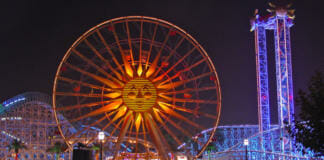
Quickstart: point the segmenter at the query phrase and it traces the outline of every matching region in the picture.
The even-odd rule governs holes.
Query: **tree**
[[[213,150],[214,152],[216,148],[215,147],[212,143],[209,143],[207,147],[206,146],[206,150],[208,153],[208,160],[210,160],[210,154]]]
[[[324,154],[324,95],[324,78],[322,72],[317,72],[311,79],[307,92],[299,90],[298,95],[296,99],[296,104],[301,107],[301,111],[299,115],[300,120],[296,120],[292,125],[288,127],[289,134],[296,140],[297,144],[299,143],[303,145],[306,149],[310,149],[314,152],[316,156],[323,156]],[[305,153],[305,149],[303,152]]]
[[[67,145],[64,143],[59,142],[55,142],[55,144],[51,147],[46,150],[47,152],[54,153],[56,158],[56,160],[58,160],[61,153],[62,153],[67,149]]]
[[[100,148],[100,144],[96,143],[93,143],[92,148],[91,146],[91,150],[95,151],[95,154],[96,160],[100,159],[99,158]]]
[[[25,145],[20,141],[16,139],[14,139],[11,143],[11,144],[7,146],[9,151],[14,150],[15,154],[15,160],[18,160],[18,155],[20,150],[23,149],[27,149],[26,145]]]

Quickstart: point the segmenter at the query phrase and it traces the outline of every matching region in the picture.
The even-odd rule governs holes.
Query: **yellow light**
[[[135,126],[137,131],[139,131],[139,129],[142,119],[142,115],[139,113],[137,113],[136,117],[135,120],[136,118],[135,122]]]
[[[138,76],[140,77],[141,76],[143,71],[142,66],[140,63],[137,71]]]
[[[127,110],[127,107],[123,105],[119,110],[118,112],[113,119],[114,120],[118,119],[119,118],[125,114]]]
[[[121,93],[117,92],[113,92],[113,93],[104,94],[104,97],[112,98],[113,99],[118,97],[121,96]]]
[[[166,103],[160,102],[158,102],[159,106],[166,112],[167,112],[167,113],[171,111],[172,110],[168,107],[167,107]]]
[[[163,123],[163,122],[159,114],[160,110],[159,112],[159,109],[155,108],[153,108],[153,112],[156,119],[161,123]]]

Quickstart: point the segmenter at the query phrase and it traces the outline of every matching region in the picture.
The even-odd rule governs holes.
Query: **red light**
[[[162,62],[162,64],[161,64],[163,68],[168,67],[169,63],[170,62]]]
[[[131,56],[130,55],[126,55],[126,59],[127,61],[131,61]]]
[[[105,69],[104,70],[108,69],[108,66],[106,65],[101,65],[101,68]]]
[[[172,30],[171,32],[170,30],[170,36],[175,36],[177,34],[176,31]]]
[[[62,66],[60,70],[63,72],[64,72],[68,69],[67,68],[66,66]]]
[[[216,76],[212,75],[209,77],[211,81],[216,81]]]
[[[79,86],[77,86],[73,88],[73,91],[76,92],[80,92],[81,87]]]
[[[262,97],[263,101],[264,100],[268,97],[264,95]]]
[[[184,98],[191,98],[192,96],[192,95],[188,93],[184,93]]]
[[[293,98],[293,96],[291,94],[289,97],[289,100],[292,100]]]
[[[109,26],[108,29],[109,31],[113,31],[113,27],[111,26]]]

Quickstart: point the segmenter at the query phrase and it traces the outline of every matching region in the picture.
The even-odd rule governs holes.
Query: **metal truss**
[[[292,75],[291,62],[290,36],[289,26],[291,22],[286,18],[277,16],[275,21],[276,23],[276,27],[274,31],[275,38],[276,64],[277,89],[277,99],[278,103],[279,125],[283,127],[286,123],[290,125],[293,121],[294,110],[293,93]],[[289,142],[286,146],[283,142],[281,147],[282,151],[286,150],[287,148],[292,149],[292,142]],[[286,136],[283,130],[281,133],[282,137]]]
[[[293,24],[292,19],[285,15],[274,15],[270,17],[261,17],[257,14],[252,22],[252,30],[254,30],[255,34],[256,61],[257,75],[258,108],[259,124],[259,131],[262,132],[268,130],[270,125],[269,97],[268,74],[267,65],[266,30],[273,30],[274,32],[275,53],[276,69],[277,92],[278,112],[278,118],[279,126],[292,123],[293,119],[294,109],[293,96],[293,92],[291,59],[290,38],[290,33],[289,29]],[[291,149],[293,141],[287,144],[281,143],[282,153],[284,150]],[[272,150],[273,146],[269,146],[268,143],[262,143],[265,151]],[[283,129],[281,133],[281,138],[288,136]],[[269,141],[268,137],[261,137],[261,141]]]
[[[18,95],[2,103],[2,107],[0,111],[0,157],[10,160],[15,158],[12,155],[12,150],[10,153],[7,148],[13,139],[17,139],[26,145],[28,149],[20,151],[19,159],[30,160],[38,160],[49,159],[47,160],[55,159],[55,155],[46,152],[46,149],[50,147],[57,141],[63,142],[63,140],[57,132],[56,134],[56,124],[54,116],[52,110],[50,98],[48,95],[36,92],[29,92],[22,94]],[[69,153],[64,153],[61,158],[65,159],[69,159]]]
[[[59,132],[54,116],[51,99],[48,95],[37,92],[29,92],[20,94],[1,103],[0,110],[0,158],[5,157],[9,160],[14,159],[11,152],[8,151],[7,147],[14,138],[22,142],[27,146],[28,150],[22,150],[19,155],[19,159],[30,160],[55,160],[57,155],[46,152],[46,149],[53,146],[54,143],[58,141],[65,143]],[[77,146],[77,143],[92,145],[87,143],[92,137],[96,137],[100,129],[92,127],[85,133],[86,137],[78,137],[73,140],[73,146]],[[68,135],[77,133],[75,127],[85,128],[88,127],[83,125],[73,126],[60,114],[58,116],[65,125],[61,128],[63,132]],[[104,145],[111,150],[113,145],[117,139],[113,137],[106,141],[110,141]],[[71,159],[71,153],[66,152],[59,157],[65,159],[63,160]],[[131,151],[125,144],[121,144],[123,150],[130,152]],[[104,152],[105,155],[110,155],[109,150]],[[147,143],[140,139],[139,142],[143,144]],[[133,139],[127,139],[133,141]]]
[[[216,133],[214,136],[215,141],[210,143],[216,148],[210,152],[205,151],[201,159],[222,159],[226,160],[237,159],[244,159],[246,155],[246,148],[247,150],[249,159],[262,159],[273,160],[277,159],[296,160],[308,160],[313,158],[314,153],[307,149],[303,154],[303,146],[299,145],[295,148],[290,149],[290,151],[288,147],[283,153],[281,147],[281,143],[287,144],[290,140],[291,141],[289,137],[282,138],[281,134],[283,129],[284,128],[277,125],[271,125],[269,130],[262,132],[258,132],[258,125],[233,125],[229,126],[218,126]],[[208,141],[203,137],[207,137],[211,132],[212,128],[210,128],[201,132],[200,136],[199,141]],[[271,150],[263,150],[263,142],[259,140],[264,137],[268,137],[267,145],[272,146]],[[247,147],[243,144],[244,139],[248,139],[249,143]],[[318,160],[323,160],[324,157],[319,157]],[[191,148],[192,153],[195,148]]]

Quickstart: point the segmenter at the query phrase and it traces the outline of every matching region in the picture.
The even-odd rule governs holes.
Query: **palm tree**
[[[18,160],[18,156],[20,148],[21,149],[27,149],[26,145],[25,145],[20,141],[16,139],[14,139],[11,143],[11,144],[7,146],[9,151],[14,150],[15,154],[15,160]]]
[[[211,151],[215,150],[215,148],[213,144],[211,143],[209,143],[207,147],[206,148],[206,149],[208,153],[208,159],[210,160],[210,155]]]
[[[48,152],[54,153],[56,158],[56,160],[58,160],[61,153],[62,153],[67,149],[67,145],[64,143],[59,142],[55,142],[55,144],[51,147],[46,150]]]
[[[100,144],[96,143],[93,143],[92,148],[91,146],[91,150],[95,151],[95,154],[96,160],[99,160]]]

